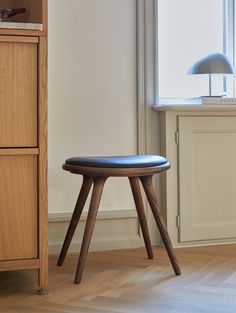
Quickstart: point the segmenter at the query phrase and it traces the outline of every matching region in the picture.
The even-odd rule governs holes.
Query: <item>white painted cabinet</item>
[[[187,106],[162,106],[155,108],[159,113],[161,129],[161,154],[166,156],[172,162],[172,167],[164,176],[162,182],[162,205],[167,221],[167,226],[174,245],[181,246],[228,242],[236,242],[236,106],[209,106],[199,105],[186,107]]]

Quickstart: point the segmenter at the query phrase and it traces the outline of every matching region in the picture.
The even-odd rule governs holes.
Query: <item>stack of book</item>
[[[210,97],[201,97],[201,102],[202,104],[211,105],[209,104],[215,105],[219,105],[217,104],[222,105],[220,104],[225,105],[236,105],[236,98],[232,98],[220,97],[208,96]]]

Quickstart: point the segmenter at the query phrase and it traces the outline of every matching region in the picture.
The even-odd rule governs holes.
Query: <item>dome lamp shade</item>
[[[225,55],[221,53],[212,53],[214,54],[210,54],[205,57],[204,57],[192,65],[189,69],[187,73],[187,74],[191,75],[200,74],[208,74],[209,76],[209,94],[211,97],[211,75],[214,74],[225,74],[223,75],[230,74],[234,74],[234,69],[232,64],[229,58]]]

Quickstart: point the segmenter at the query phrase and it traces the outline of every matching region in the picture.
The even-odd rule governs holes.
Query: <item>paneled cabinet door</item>
[[[0,261],[34,258],[38,258],[38,247],[37,243],[38,235],[38,220],[37,177],[37,170],[38,164],[37,159],[37,155],[0,155],[0,238]]]
[[[179,199],[180,221],[180,242],[215,239],[236,238],[236,136],[236,117],[182,116],[178,118],[179,130]]]
[[[0,148],[5,147],[37,147],[37,67],[38,41],[37,37],[4,36],[0,36]]]

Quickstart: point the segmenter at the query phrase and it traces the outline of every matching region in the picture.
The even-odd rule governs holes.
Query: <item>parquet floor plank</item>
[[[182,276],[175,276],[169,263],[165,250],[161,248],[154,248],[155,260],[147,260],[144,248],[129,250],[95,252],[89,253],[88,260],[82,282],[78,285],[73,284],[74,276],[79,254],[69,254],[63,267],[58,268],[56,264],[57,256],[50,256],[49,287],[47,294],[40,296],[36,294],[37,284],[37,271],[0,272],[0,313],[7,313],[110,313],[236,313],[236,245],[217,246],[177,249],[176,253],[182,270]]]

